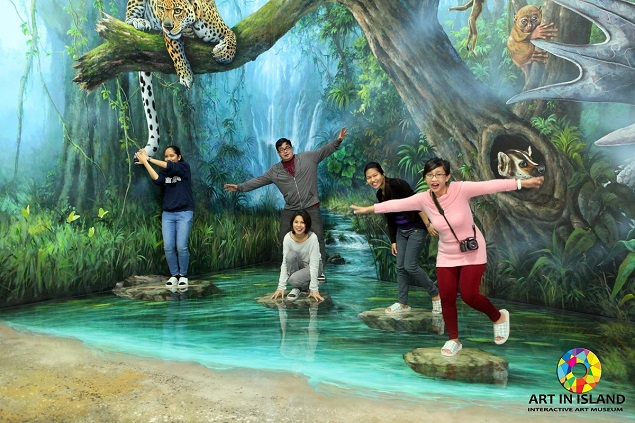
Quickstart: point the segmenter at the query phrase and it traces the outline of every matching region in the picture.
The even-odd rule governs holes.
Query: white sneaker
[[[189,282],[187,277],[181,276],[178,280],[178,286],[179,288],[183,288],[188,287],[188,284]]]
[[[178,282],[178,279],[174,276],[173,276],[168,279],[168,280],[165,284],[165,285],[167,288],[171,288],[176,286]]]

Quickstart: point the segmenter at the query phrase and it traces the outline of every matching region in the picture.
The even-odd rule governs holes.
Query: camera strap
[[[431,195],[436,207],[439,212],[443,217],[448,225],[453,235],[459,244],[461,243],[452,227],[446,217],[443,209],[438,201],[438,200],[434,192],[430,191]],[[474,238],[476,238],[475,227],[474,223],[473,226],[472,224],[474,234]]]

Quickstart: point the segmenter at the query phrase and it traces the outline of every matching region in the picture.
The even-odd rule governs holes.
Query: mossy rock
[[[418,333],[428,333],[432,332],[442,335],[444,332],[444,322],[441,314],[434,314],[429,310],[416,308],[412,308],[411,311],[393,314],[389,314],[385,312],[385,308],[376,308],[358,314],[358,317],[364,321],[369,327],[389,331],[398,331]]]
[[[127,278],[122,281],[117,283],[112,293],[120,297],[134,300],[147,301],[169,301],[177,299],[196,298],[203,298],[223,292],[211,282],[202,280],[190,279],[186,290],[178,287],[168,288],[164,285],[168,278],[160,275],[135,275]]]
[[[288,309],[307,309],[315,305],[316,303],[315,299],[307,297],[308,293],[302,292],[295,301],[288,301],[286,294],[284,300],[277,299],[272,301],[271,296],[275,293],[271,292],[255,299],[260,304],[269,308],[278,309],[282,305]],[[325,299],[318,304],[320,308],[325,307],[332,307],[333,303],[331,297],[328,293],[320,292],[320,295]]]
[[[475,348],[463,348],[456,356],[446,357],[441,355],[441,346],[433,348],[418,348],[404,354],[403,357],[407,364],[416,372],[429,377],[469,382],[500,384],[507,384],[509,363],[503,358]]]

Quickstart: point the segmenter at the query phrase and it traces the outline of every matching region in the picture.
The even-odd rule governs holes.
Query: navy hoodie
[[[158,179],[152,181],[156,184],[164,187],[163,210],[169,212],[194,211],[195,207],[191,183],[191,173],[189,163],[183,161],[177,162],[171,162],[167,161],[167,168],[158,172]]]

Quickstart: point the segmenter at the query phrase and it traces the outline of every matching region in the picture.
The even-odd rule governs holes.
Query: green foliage
[[[445,26],[450,37],[461,58],[479,81],[483,82],[487,86],[502,99],[507,99],[522,88],[522,73],[512,62],[507,51],[506,43],[509,36],[508,15],[504,14],[492,21],[481,15],[477,21],[478,37],[478,42],[474,51],[467,51],[467,40],[469,33],[469,28],[465,26],[457,30],[454,27],[454,21],[445,21]]]
[[[418,143],[414,144],[408,144],[400,146],[397,153],[399,158],[398,167],[410,178],[421,177],[421,173],[426,162],[434,156],[432,149],[432,145],[428,143],[427,136],[420,133]]]
[[[80,213],[74,209],[60,220],[58,211],[36,208],[26,205],[15,213],[0,212],[0,280],[6,281],[0,288],[3,300],[1,306],[72,296],[111,289],[116,282],[130,275],[152,273],[165,274],[166,267],[162,243],[160,212],[149,213],[137,204],[127,206],[125,211],[103,207]],[[256,215],[249,213],[234,213],[212,214],[201,208],[196,211],[190,239],[191,262],[190,267],[192,275],[267,261],[282,254],[277,239],[278,212],[274,210],[261,211]]]
[[[244,209],[246,202],[245,194],[241,192],[226,192],[223,187],[225,183],[232,183],[249,179],[252,175],[246,170],[249,159],[247,153],[254,145],[252,139],[248,138],[240,142],[234,141],[233,136],[234,121],[226,119],[224,125],[227,131],[227,141],[219,141],[214,144],[211,150],[211,159],[204,161],[203,167],[205,178],[203,183],[197,190],[204,193],[202,197],[206,199],[208,209],[220,211],[225,210],[234,211]]]
[[[595,151],[580,139],[580,132],[578,128],[570,124],[566,118],[558,118],[553,114],[545,119],[536,117],[532,119],[532,125],[544,135],[549,137],[555,146],[570,163],[574,171],[569,183],[569,188],[572,192],[577,193],[577,203],[580,213],[597,237],[606,247],[611,248],[628,230],[628,220],[626,216],[635,216],[635,195],[627,186],[617,183],[614,168],[610,161],[604,154]]]
[[[328,98],[331,103],[341,110],[347,109],[356,97],[356,87],[354,83],[349,81],[342,81],[330,90],[328,94]]]
[[[82,31],[85,28],[87,20],[87,16],[76,10],[71,2],[64,9],[71,18],[71,27],[68,29],[67,34],[71,40],[70,44],[65,46],[67,53],[73,60],[77,60],[85,51],[87,47],[87,38]]]
[[[600,337],[597,350],[602,360],[602,376],[610,380],[635,382],[635,368],[631,365],[635,359],[635,348],[633,348],[633,340],[635,340],[635,326],[617,322],[599,324],[597,332]]]

